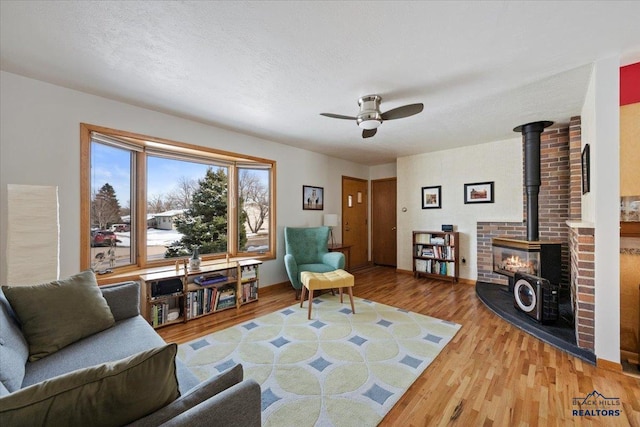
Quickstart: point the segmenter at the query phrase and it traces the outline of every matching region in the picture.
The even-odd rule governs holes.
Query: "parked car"
[[[130,230],[130,225],[128,224],[113,224],[110,228],[111,231],[116,232],[129,232]]]
[[[120,242],[114,232],[106,230],[92,230],[91,233],[91,247],[104,246],[116,246],[116,242]]]

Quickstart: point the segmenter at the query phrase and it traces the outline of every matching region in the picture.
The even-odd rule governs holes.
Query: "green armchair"
[[[284,260],[287,273],[290,281],[293,287],[296,291],[296,299],[298,299],[302,285],[299,274],[303,271],[317,272],[322,273],[344,268],[345,264],[345,258],[343,253],[337,252],[329,252],[327,245],[329,234],[329,227],[322,226],[320,227],[308,227],[300,228],[284,227],[285,247],[285,255]]]

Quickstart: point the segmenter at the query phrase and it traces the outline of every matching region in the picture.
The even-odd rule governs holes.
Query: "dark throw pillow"
[[[29,361],[35,361],[85,337],[111,327],[115,321],[110,309],[98,286],[94,273],[88,270],[66,279],[43,284],[24,286],[2,286],[3,291],[20,322],[22,331],[29,345]]]
[[[65,426],[119,426],[127,424],[154,412],[175,400],[179,395],[175,364],[177,344],[169,344],[164,346],[145,351],[124,359],[74,371],[25,388],[0,398],[0,425],[17,427],[38,425]]]

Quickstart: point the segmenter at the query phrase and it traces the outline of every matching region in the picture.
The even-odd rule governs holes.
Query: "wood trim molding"
[[[610,361],[605,359],[597,358],[596,365],[599,368],[605,369],[610,371],[621,372],[622,372],[622,367],[621,363],[617,362]]]

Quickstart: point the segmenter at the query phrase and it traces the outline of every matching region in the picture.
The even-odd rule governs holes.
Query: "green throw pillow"
[[[179,395],[175,364],[177,344],[170,344],[145,351],[121,360],[71,372],[25,388],[0,398],[0,426],[29,426],[40,425],[63,426],[118,426],[127,424],[156,411],[176,399]]]
[[[2,290],[21,323],[22,332],[29,345],[29,361],[35,361],[55,352],[64,347],[85,337],[111,327],[115,322],[110,309],[98,286],[94,273],[88,270],[68,278],[50,283],[27,286],[3,286]]]

